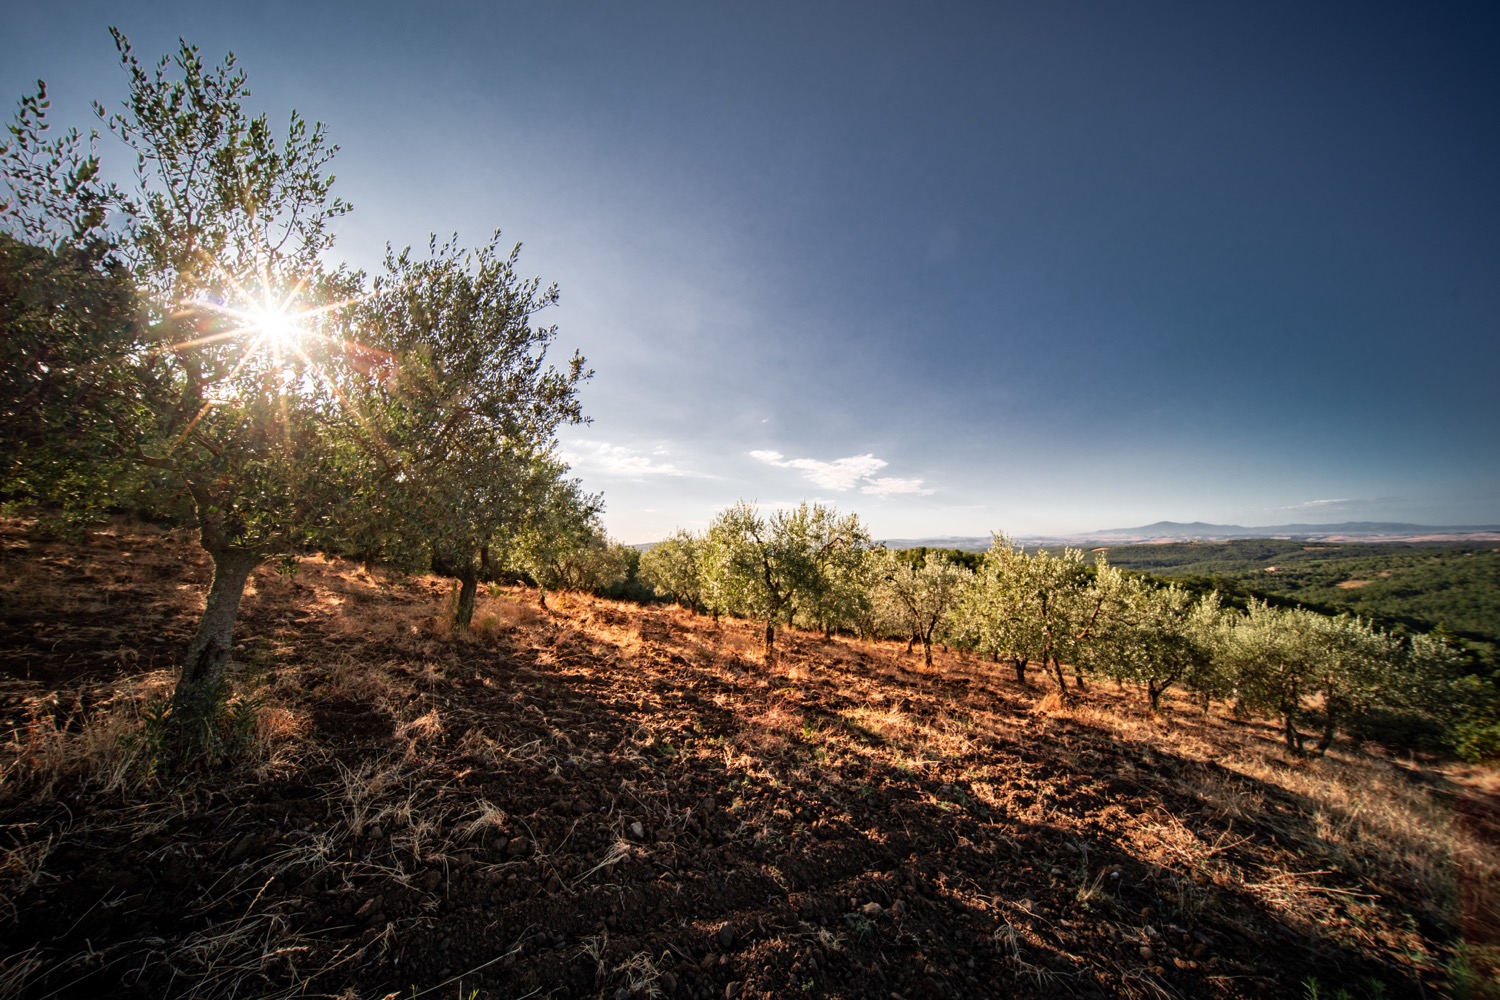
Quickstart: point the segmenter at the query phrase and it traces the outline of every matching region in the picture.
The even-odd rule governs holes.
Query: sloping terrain
[[[887,997],[1070,996],[1220,997],[1481,995],[1496,966],[1500,817],[1494,772],[1436,767],[1340,748],[1326,760],[1288,761],[1270,728],[1177,704],[1151,718],[1138,692],[1094,689],[1072,706],[986,662],[941,652],[930,672],[901,646],[789,633],[776,664],[762,663],[754,624],[561,594],[544,613],[527,591],[498,589],[482,598],[471,633],[455,635],[442,623],[450,587],[436,578],[391,579],[334,559],[308,558],[294,577],[256,572],[237,628],[247,760],[207,775],[148,780],[155,710],[200,609],[209,569],[187,535],[122,524],[77,546],[35,541],[13,520],[0,526],[0,997]]]

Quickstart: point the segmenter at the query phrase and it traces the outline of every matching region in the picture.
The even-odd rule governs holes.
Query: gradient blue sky
[[[523,269],[561,284],[559,347],[582,349],[598,374],[583,396],[594,423],[563,435],[577,474],[607,497],[610,532],[631,543],[705,525],[715,510],[742,497],[769,505],[816,498],[862,514],[877,536],[1069,533],[1170,519],[1255,524],[1359,520],[1500,524],[1500,11],[1491,4],[1385,4],[493,3],[103,4],[7,5],[0,17],[0,93],[13,102],[40,76],[52,87],[55,120],[86,122],[89,99],[117,105],[125,90],[106,26],[121,26],[144,58],[168,52],[181,34],[214,58],[235,50],[262,109],[325,121],[339,145],[337,190],[354,204],[335,253],[358,266],[374,266],[386,242],[421,243],[431,231],[478,243],[496,226],[523,245]]]

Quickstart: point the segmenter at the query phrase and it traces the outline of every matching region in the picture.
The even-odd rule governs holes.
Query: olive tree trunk
[[[1068,691],[1066,679],[1063,672],[1062,665],[1057,657],[1054,654],[1051,658],[1052,667],[1059,691],[1063,695],[1065,702],[1068,697]]]
[[[262,553],[235,547],[223,547],[209,550],[214,566],[213,578],[203,613],[196,633],[190,644],[173,697],[173,717],[180,732],[188,727],[204,724],[213,714],[216,700],[220,697],[233,647],[233,629],[245,585],[249,575],[262,560]]]
[[[1296,756],[1302,756],[1304,752],[1303,742],[1304,738],[1297,728],[1296,723],[1296,717],[1297,707],[1295,703],[1283,703],[1281,707],[1283,719],[1284,736],[1289,752]]]
[[[460,584],[459,592],[454,614],[454,623],[460,630],[468,630],[471,625],[476,600],[479,569],[472,560],[459,568],[457,574]]]

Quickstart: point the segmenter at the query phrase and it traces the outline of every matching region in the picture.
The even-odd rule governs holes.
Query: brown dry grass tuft
[[[173,681],[167,671],[152,671],[108,687],[91,688],[71,697],[55,691],[21,700],[21,722],[0,746],[0,801],[25,796],[49,800],[64,782],[112,792],[144,783],[150,777],[139,765],[144,752],[145,715],[151,705],[162,703],[170,693]]]

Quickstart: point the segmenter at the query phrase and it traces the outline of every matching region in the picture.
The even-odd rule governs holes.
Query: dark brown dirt
[[[1093,691],[1067,710],[987,663],[946,653],[926,672],[901,647],[790,633],[777,664],[760,663],[755,625],[563,594],[542,614],[524,591],[500,590],[483,598],[472,634],[454,636],[440,623],[448,585],[430,578],[390,580],[335,560],[308,559],[294,578],[257,571],[239,623],[240,688],[255,695],[259,753],[230,769],[145,783],[120,749],[84,752],[86,736],[133,717],[185,648],[208,577],[188,536],[121,524],[80,547],[31,541],[13,520],[0,537],[0,739],[7,740],[0,809],[0,996],[667,997],[1302,996],[1315,981],[1327,996],[1436,996],[1453,987],[1460,934],[1474,947],[1493,941],[1495,801],[1475,786],[1456,795],[1475,843],[1457,892],[1454,873],[1396,857],[1424,846],[1378,828],[1346,799],[1318,799],[1307,790],[1327,773],[1453,798],[1451,778],[1367,756],[1287,763],[1269,729],[1188,711],[1152,719],[1137,692]]]

